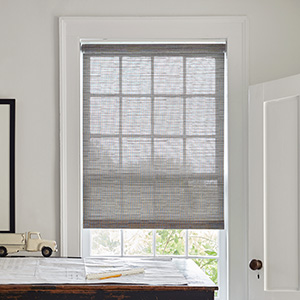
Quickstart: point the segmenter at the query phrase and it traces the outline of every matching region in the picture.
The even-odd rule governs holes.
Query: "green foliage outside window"
[[[185,255],[185,230],[156,230],[156,251],[158,255]],[[205,231],[197,230],[189,230],[189,255],[196,256],[217,256],[218,247],[217,236],[217,232],[213,231],[203,230]],[[210,277],[213,282],[217,284],[218,276],[218,264],[217,260],[212,258],[213,259],[194,259],[197,265]]]
[[[157,255],[184,255],[185,253],[185,231],[183,230],[157,230],[156,233],[156,251]]]

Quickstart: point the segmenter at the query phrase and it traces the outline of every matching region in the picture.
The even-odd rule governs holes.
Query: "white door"
[[[300,164],[300,74],[286,78],[257,85],[250,87],[249,96],[249,236],[249,249],[248,254],[249,262],[253,259],[262,260],[262,268],[258,271],[254,271],[248,268],[249,288],[249,300],[300,300],[300,280],[299,255],[300,251],[299,226],[300,220],[299,216],[300,182],[299,170]]]

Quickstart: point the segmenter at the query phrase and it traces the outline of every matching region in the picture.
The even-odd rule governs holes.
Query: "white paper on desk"
[[[95,273],[99,273],[120,271],[135,268],[144,268],[144,273],[140,274],[131,275],[112,278],[101,280],[88,280],[92,283],[108,283],[129,284],[162,285],[187,285],[187,281],[183,275],[179,271],[171,260],[162,259],[162,260],[149,259],[123,258],[104,259],[94,258],[86,258],[84,259],[86,270],[86,274]]]
[[[83,259],[46,258],[12,258],[6,257],[0,259],[0,284],[53,284],[76,283],[86,283],[85,276],[85,269]]]
[[[37,257],[15,258],[6,257],[0,259],[0,284],[96,284],[112,283],[127,284],[164,285],[183,285],[187,284],[185,277],[179,272],[174,263],[170,260],[138,259],[116,258],[111,259],[99,258],[74,259],[64,258],[42,258]],[[141,267],[145,269],[145,273],[125,276],[103,280],[86,280],[86,272],[91,273],[100,273],[110,270],[129,269],[135,267]]]

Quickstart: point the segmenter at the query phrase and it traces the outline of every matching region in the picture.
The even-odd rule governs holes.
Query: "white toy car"
[[[58,251],[56,242],[51,240],[43,240],[39,232],[29,232],[27,233],[0,233],[0,257],[5,257],[7,254],[16,253],[20,251],[39,252],[40,250],[44,257],[50,257],[52,253]]]

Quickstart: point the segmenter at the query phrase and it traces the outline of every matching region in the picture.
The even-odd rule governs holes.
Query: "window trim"
[[[230,116],[224,130],[229,133],[225,137],[225,149],[228,165],[225,169],[225,184],[228,188],[225,192],[225,240],[227,247],[226,259],[221,258],[224,264],[228,263],[227,273],[227,300],[247,299],[247,173],[247,99],[248,77],[248,26],[247,17],[235,17],[63,17],[59,18],[60,28],[60,180],[61,185],[60,226],[60,247],[62,256],[81,256],[82,222],[81,184],[82,180],[80,172],[82,163],[80,159],[82,141],[80,134],[82,120],[80,116],[81,99],[80,64],[81,57],[80,50],[80,42],[84,40],[89,41],[107,40],[118,42],[127,40],[140,42],[147,41],[168,41],[177,42],[212,41],[226,40],[227,44],[228,70],[228,106],[225,110],[225,115]]]

